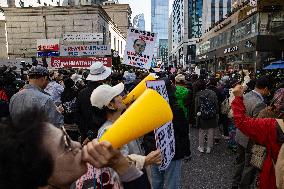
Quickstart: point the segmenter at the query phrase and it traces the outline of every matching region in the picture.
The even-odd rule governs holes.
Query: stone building
[[[6,19],[8,48],[8,54],[9,58],[20,58],[36,56],[36,39],[60,39],[62,44],[62,38],[64,33],[103,33],[103,42],[94,42],[101,44],[111,45],[113,49],[122,49],[121,52],[124,52],[125,42],[125,38],[103,8],[98,5],[84,6],[60,7],[41,7],[19,8],[3,8]],[[119,39],[119,43],[115,42]]]
[[[4,20],[0,20],[0,59],[4,58],[2,59],[4,59],[8,58],[6,42],[6,37],[5,33],[6,35],[5,28],[5,22]]]
[[[103,5],[102,7],[107,13],[112,20],[117,26],[118,28],[125,37],[127,36],[127,31],[128,29],[131,25],[131,16],[132,12],[130,7],[129,4],[111,4],[107,5]]]

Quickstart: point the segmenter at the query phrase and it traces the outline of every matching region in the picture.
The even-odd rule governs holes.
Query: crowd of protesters
[[[67,69],[49,70],[45,67],[34,65],[28,68],[24,66],[20,74],[15,69],[4,66],[0,68],[0,117],[1,121],[0,134],[0,188],[63,188],[73,188],[77,189],[94,188],[131,188],[176,189],[181,187],[181,180],[182,160],[187,161],[191,159],[191,150],[198,150],[199,153],[210,154],[221,140],[225,140],[229,149],[236,154],[236,164],[234,176],[232,180],[232,188],[252,188],[256,186],[262,189],[271,188],[283,188],[283,173],[284,163],[277,159],[278,153],[284,153],[281,146],[284,141],[284,136],[281,126],[283,122],[284,108],[284,79],[282,71],[249,73],[248,70],[227,72],[223,71],[212,73],[202,70],[198,75],[193,72],[179,69],[172,74],[171,70],[157,73],[135,69],[113,71],[109,68],[105,67],[100,61],[86,69]],[[127,107],[122,101],[123,97],[133,89],[147,74],[153,74],[157,79],[165,81],[170,103],[173,113],[173,124],[175,140],[175,156],[166,171],[158,171],[162,156],[156,147],[154,133],[150,133],[125,145],[119,150],[114,150],[108,142],[98,143],[96,138],[100,138],[103,134],[123,113]],[[257,168],[252,161],[255,148],[264,149],[265,156]],[[199,130],[197,149],[191,149],[189,133],[190,128]]]

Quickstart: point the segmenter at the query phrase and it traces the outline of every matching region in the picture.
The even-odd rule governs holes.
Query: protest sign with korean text
[[[52,57],[51,60],[51,66],[55,68],[86,68],[90,67],[93,63],[98,62],[98,61],[103,63],[106,67],[111,67],[112,65],[112,58],[110,57]]]
[[[124,54],[124,57],[123,64],[141,68],[150,69],[154,50],[155,43],[157,36],[157,34],[150,32],[133,29],[133,28],[128,30],[127,42]]]
[[[166,170],[169,165],[175,154],[175,142],[173,124],[174,123],[170,122],[155,130],[155,135],[156,145],[158,149],[160,149],[163,158],[162,162],[159,167],[159,170]],[[150,88],[155,90],[161,95],[169,102],[169,100],[167,90],[165,85],[165,81],[161,80],[157,80],[153,81],[146,81],[147,88]]]
[[[68,34],[68,33],[63,35],[63,41],[77,42],[82,41],[88,42],[103,41],[103,33],[78,33],[76,34],[72,33]]]
[[[39,57],[43,57],[43,56],[47,57],[52,56],[59,56],[59,39],[37,39],[37,56]]]
[[[111,55],[111,47],[108,45],[65,45],[60,47],[60,56],[100,56]]]

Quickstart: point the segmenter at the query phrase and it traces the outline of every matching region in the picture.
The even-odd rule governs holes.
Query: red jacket
[[[276,162],[281,145],[282,144],[277,142],[277,128],[276,130],[277,123],[276,119],[268,118],[251,118],[245,115],[245,106],[243,102],[243,97],[236,97],[232,103],[232,108],[236,127],[242,131],[245,135],[257,142],[261,145],[266,146],[267,150],[267,156],[265,160],[261,171],[259,177],[259,189],[277,189],[276,184],[275,172],[273,163],[272,158],[276,164]]]

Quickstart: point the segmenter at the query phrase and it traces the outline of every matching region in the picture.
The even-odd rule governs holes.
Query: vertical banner
[[[133,28],[128,30],[127,42],[124,54],[124,57],[123,64],[146,69],[150,69],[154,50],[155,43],[157,35],[157,34],[145,31],[138,30]]]
[[[155,135],[156,145],[158,149],[160,149],[163,159],[161,165],[159,166],[159,170],[166,170],[169,165],[175,154],[175,144],[174,131],[172,122],[170,122],[155,130]],[[156,80],[154,81],[146,81],[147,88],[150,88],[155,90],[161,95],[169,102],[169,100],[165,84],[165,81],[161,80]]]

